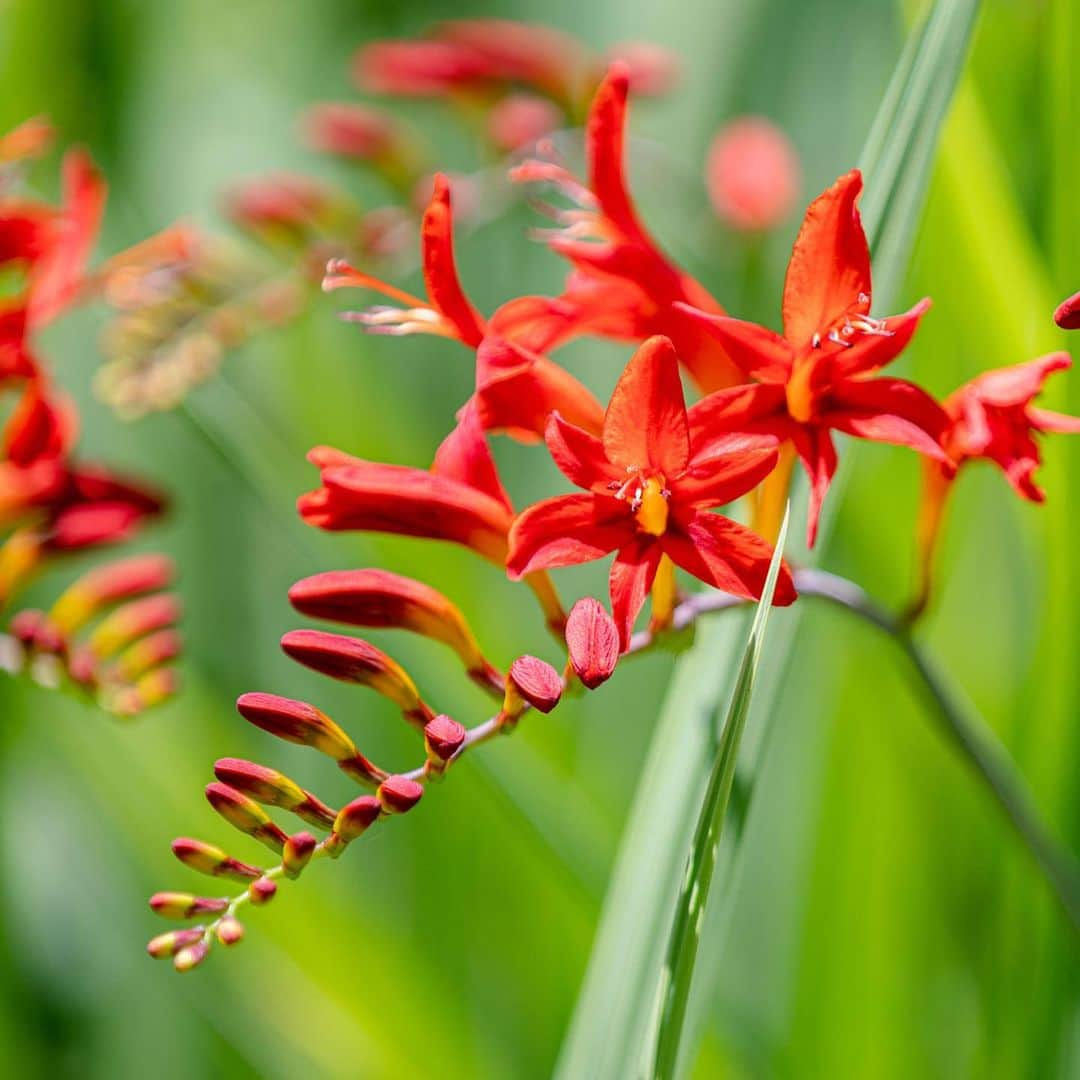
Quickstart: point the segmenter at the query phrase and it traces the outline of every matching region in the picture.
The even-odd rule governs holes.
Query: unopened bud
[[[244,926],[235,917],[225,916],[218,922],[215,933],[217,940],[224,946],[231,946],[241,941],[244,935]]]
[[[251,883],[248,887],[248,891],[252,904],[260,906],[266,904],[276,895],[277,885],[271,878],[263,876]]]
[[[127,598],[162,589],[172,581],[175,572],[172,560],[162,555],[150,554],[131,557],[96,568],[83,575],[57,600],[50,613],[50,620],[65,633],[70,633],[77,629],[103,607]]]
[[[203,926],[189,929],[171,931],[155,936],[147,945],[147,953],[154,958],[161,958],[172,957],[183,948],[190,946],[201,940],[205,931]]]
[[[150,897],[149,904],[154,912],[164,918],[177,919],[188,919],[202,914],[219,912],[227,909],[229,901],[224,898],[199,897],[193,894],[178,892],[159,892]]]
[[[511,716],[520,715],[524,701],[546,715],[555,708],[561,698],[563,688],[561,676],[551,665],[533,656],[523,655],[514,660],[507,677],[506,690],[503,712]]]
[[[280,853],[287,838],[286,834],[268,817],[258,804],[224,783],[217,782],[207,785],[206,796],[212,807],[227,821],[240,831],[252,836],[274,851]]]
[[[438,715],[426,725],[424,731],[426,750],[430,758],[436,759],[444,764],[450,761],[463,745],[467,732],[464,726],[446,715]]]
[[[202,963],[210,951],[210,943],[203,939],[196,943],[179,950],[174,957],[173,962],[175,970],[182,972],[188,971]]]
[[[181,649],[181,638],[179,633],[172,629],[164,629],[139,640],[127,648],[112,668],[109,676],[119,681],[133,682],[149,671],[179,656]]]
[[[288,777],[278,771],[241,759],[226,758],[215,762],[214,773],[218,780],[235,790],[245,794],[264,806],[275,806],[291,811],[304,820],[319,827],[328,828],[333,824],[335,813],[315,796],[303,789]]]
[[[282,865],[285,875],[291,879],[298,877],[311,859],[317,846],[317,839],[309,832],[300,832],[290,836],[286,842],[282,854]]]
[[[311,747],[335,759],[341,769],[363,783],[377,784],[387,775],[361,755],[348,735],[331,719],[315,707],[304,702],[265,693],[256,692],[242,695],[237,702],[237,709],[247,720],[256,726],[286,741]]]
[[[96,656],[103,659],[113,656],[129,643],[175,624],[180,616],[180,604],[177,597],[170,593],[159,593],[122,605],[101,621],[88,638],[88,644]]]
[[[192,838],[182,837],[174,840],[171,845],[173,853],[181,862],[200,873],[217,877],[223,877],[239,881],[246,881],[259,876],[262,872],[259,868],[238,861],[216,846]]]
[[[421,582],[380,569],[361,569],[346,571],[330,571],[306,578],[293,585],[289,592],[289,600],[299,612],[309,616],[367,628],[400,628],[440,641],[455,651],[472,677],[489,685],[492,670],[484,657],[472,632],[460,610],[440,592]]]
[[[413,681],[395,661],[371,644],[360,639],[312,630],[298,630],[286,633],[281,640],[282,649],[291,657],[306,666],[336,679],[369,687],[394,702],[410,722],[421,728],[435,715],[421,699]]]
[[[592,597],[585,597],[575,603],[568,617],[565,634],[571,666],[582,683],[589,689],[595,689],[609,678],[615,669],[619,655],[619,634],[614,621],[600,602]]]
[[[424,792],[423,786],[419,783],[401,776],[391,776],[379,788],[377,792],[378,799],[384,811],[388,813],[404,813],[412,809],[420,800]]]
[[[332,834],[327,843],[328,854],[336,858],[347,844],[361,835],[377,820],[382,812],[382,805],[376,796],[361,796],[343,807],[337,816]]]

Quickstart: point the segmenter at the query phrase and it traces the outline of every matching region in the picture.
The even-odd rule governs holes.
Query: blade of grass
[[[746,642],[716,754],[698,817],[672,925],[665,960],[655,994],[658,1025],[651,1075],[661,1080],[674,1076],[710,888],[720,852],[720,842],[733,786],[738,752],[749,712],[766,628],[781,564],[791,507],[786,508],[769,572]]]
[[[696,644],[680,661],[634,798],[585,977],[558,1062],[559,1077],[624,1078],[641,1064],[656,977],[662,963],[664,928],[670,925],[681,853],[689,843],[698,796],[706,781],[715,708],[735,679],[731,663],[744,625],[735,620],[701,628]],[[932,155],[958,74],[962,70],[979,5],[978,0],[938,0],[902,57],[860,160],[868,178],[862,216],[873,250],[885,241],[888,250],[875,261],[875,301],[885,310],[902,275],[921,211]],[[741,811],[729,832],[732,872],[725,875],[723,903],[712,904],[703,938],[714,941],[727,920],[741,839],[759,768],[773,728],[775,698],[794,649],[803,616],[798,606],[780,626],[764,662],[755,709],[762,717],[744,743],[733,784]],[[709,988],[714,984],[721,950],[707,948],[689,1008],[687,1046],[694,1046]],[[815,556],[827,550],[831,516],[825,514]],[[805,491],[795,498],[797,521],[805,511]],[[842,493],[834,484],[832,508]]]

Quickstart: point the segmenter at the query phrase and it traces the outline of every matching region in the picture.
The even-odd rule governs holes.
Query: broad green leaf
[[[559,1058],[559,1077],[622,1078],[640,1071],[655,986],[663,960],[664,935],[674,907],[682,852],[686,851],[711,760],[712,716],[735,680],[733,662],[746,625],[733,618],[703,627],[694,648],[681,659],[636,792],[579,999]],[[921,29],[902,55],[862,156],[868,182],[863,204],[864,221],[875,255],[875,306],[885,311],[905,270],[911,240],[916,229],[933,153],[953,88],[962,69],[979,4],[976,0],[940,0],[932,5]],[[770,736],[773,705],[797,639],[802,617],[798,606],[780,626],[764,662],[754,709],[761,717],[744,743],[733,784],[739,813],[727,832],[724,885],[735,875],[739,848],[759,766]],[[694,1046],[702,1001],[706,1001],[720,960],[720,949],[706,947],[689,1008],[687,1048]],[[703,939],[715,942],[725,923],[731,893],[727,888],[709,913]],[[827,549],[831,518],[825,514],[815,556]],[[795,522],[804,520],[805,491],[795,496]],[[834,484],[832,507],[842,493]]]
[[[698,816],[691,848],[688,854],[664,963],[656,990],[657,1030],[652,1075],[660,1079],[674,1076],[689,996],[714,871],[717,865],[724,824],[733,787],[738,752],[749,713],[768,618],[783,557],[790,509],[786,510],[765,584],[743,653],[717,751]]]

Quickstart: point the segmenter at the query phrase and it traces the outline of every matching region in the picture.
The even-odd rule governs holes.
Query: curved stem
[[[943,674],[912,637],[904,623],[876,604],[860,587],[847,580],[819,570],[807,569],[796,572],[796,585],[801,595],[819,597],[848,611],[888,634],[908,659],[927,702],[932,706],[942,731],[961,752],[983,780],[1036,861],[1075,928],[1080,930],[1080,868],[1072,854],[1055,839],[1043,821],[1027,784],[988,725],[949,687]]]

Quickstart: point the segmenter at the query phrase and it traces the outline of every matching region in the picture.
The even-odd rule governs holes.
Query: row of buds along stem
[[[7,633],[0,638],[0,664],[11,674],[29,673],[38,683],[52,688],[66,686],[95,700],[101,707],[119,716],[130,717],[173,696],[179,685],[174,663],[180,654],[181,641],[177,626],[180,615],[179,599],[169,589],[175,573],[172,561],[164,556],[152,554],[128,557],[89,570],[68,587],[47,611],[25,608],[11,617]]]
[[[518,656],[504,674],[487,659],[462,613],[448,598],[426,584],[383,571],[363,570],[327,572],[299,581],[289,593],[294,606],[303,613],[364,628],[401,629],[448,646],[461,662],[465,675],[498,704],[492,716],[471,728],[427,705],[407,671],[380,649],[358,638],[308,629],[289,632],[281,639],[284,651],[305,666],[339,680],[370,689],[391,701],[422,736],[423,760],[408,772],[391,772],[370,761],[338,723],[314,705],[268,693],[244,693],[236,704],[241,715],[256,727],[287,742],[308,747],[333,760],[341,771],[366,791],[337,809],[277,770],[242,759],[219,759],[205,794],[213,810],[232,827],[269,850],[274,858],[246,862],[213,844],[184,836],[173,842],[173,853],[186,867],[208,877],[238,882],[243,890],[225,897],[171,891],[154,894],[149,905],[157,915],[177,921],[200,920],[196,927],[159,934],[147,946],[151,957],[171,958],[177,970],[186,971],[202,962],[215,944],[232,945],[244,936],[238,913],[245,905],[263,905],[273,898],[279,881],[298,879],[310,863],[325,856],[334,859],[381,820],[409,812],[422,800],[427,782],[440,779],[469,747],[512,730],[530,709],[548,714],[561,701],[568,679],[579,678],[585,686],[597,686],[612,672],[618,655],[618,633],[611,618],[596,600],[579,600],[568,620],[566,676],[536,656]],[[271,812],[293,816],[305,827],[294,830],[273,819]]]

